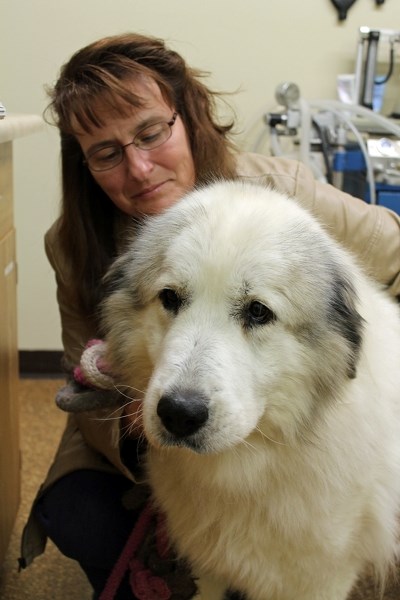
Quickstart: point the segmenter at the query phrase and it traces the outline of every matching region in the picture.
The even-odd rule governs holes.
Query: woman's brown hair
[[[122,110],[130,105],[141,107],[141,101],[130,89],[129,84],[133,79],[144,75],[153,79],[158,85],[165,101],[178,112],[184,123],[190,143],[196,172],[196,183],[202,183],[215,176],[234,177],[234,161],[231,142],[227,139],[233,124],[220,125],[215,118],[215,105],[217,94],[208,89],[200,80],[203,73],[189,67],[178,53],[167,48],[163,40],[136,34],[125,34],[101,39],[78,51],[62,68],[58,81],[49,93],[51,102],[47,110],[60,130],[62,170],[62,208],[58,233],[62,251],[71,267],[77,300],[83,309],[92,315],[101,297],[101,280],[116,251],[115,229],[117,220],[122,216],[93,178],[83,161],[83,154],[75,136],[78,127],[89,133],[92,127],[102,126],[99,106]]]

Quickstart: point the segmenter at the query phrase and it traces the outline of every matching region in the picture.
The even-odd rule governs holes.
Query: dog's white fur
[[[271,190],[239,182],[219,182],[194,192],[159,217],[152,217],[127,253],[113,267],[108,279],[115,285],[103,309],[110,357],[122,383],[146,390],[143,405],[144,429],[150,443],[149,470],[156,500],[166,514],[171,538],[198,573],[215,577],[223,586],[244,592],[249,600],[344,600],[367,563],[373,563],[381,575],[395,558],[398,539],[398,517],[400,505],[400,323],[398,306],[364,275],[351,258],[298,203]],[[188,425],[203,410],[199,429],[181,432],[188,406]],[[174,426],[175,399],[181,421],[177,432]],[[166,398],[167,418],[160,409],[160,399]],[[206,600],[214,599],[214,592],[206,592]]]

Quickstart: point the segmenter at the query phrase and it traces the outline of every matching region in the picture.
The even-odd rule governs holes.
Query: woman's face
[[[151,215],[156,214],[172,205],[195,185],[195,167],[189,142],[183,122],[178,114],[172,129],[172,136],[161,145],[151,150],[140,150],[132,144],[124,148],[124,156],[122,162],[109,170],[101,171],[91,171],[94,178],[115,205],[124,213],[133,216]],[[166,104],[156,83],[148,78],[132,83],[132,90],[144,101],[141,108],[129,107],[130,115],[118,116],[115,110],[98,110],[105,125],[92,129],[91,133],[81,132],[75,135],[85,156],[89,156],[96,150],[110,144],[124,145],[130,144],[137,133],[150,124],[171,121],[174,109]]]

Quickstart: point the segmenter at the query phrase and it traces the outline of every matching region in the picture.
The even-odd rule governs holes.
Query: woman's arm
[[[337,189],[330,185],[315,181],[311,173],[301,165],[299,165],[296,194],[300,199],[308,194],[308,190],[312,190],[313,203],[312,210],[325,228],[350,251],[373,278],[385,285],[392,296],[400,296],[400,216],[384,207],[369,204]]]
[[[359,199],[353,197],[330,185],[316,181],[312,172],[301,163],[290,159],[270,157],[249,153],[244,153],[237,156],[237,173],[239,177],[272,186],[278,190],[294,197],[317,217],[324,228],[350,251],[371,276],[386,287],[393,296],[400,296],[400,216],[384,207],[373,206]]]

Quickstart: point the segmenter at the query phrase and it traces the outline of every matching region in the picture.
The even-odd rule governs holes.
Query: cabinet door
[[[0,563],[3,561],[13,527],[18,507],[20,495],[20,462],[19,437],[18,382],[17,327],[16,310],[16,270],[15,247],[15,234],[12,230],[0,240]]]
[[[13,189],[12,166],[12,145],[11,141],[6,143],[0,143],[0,241],[13,228]]]

